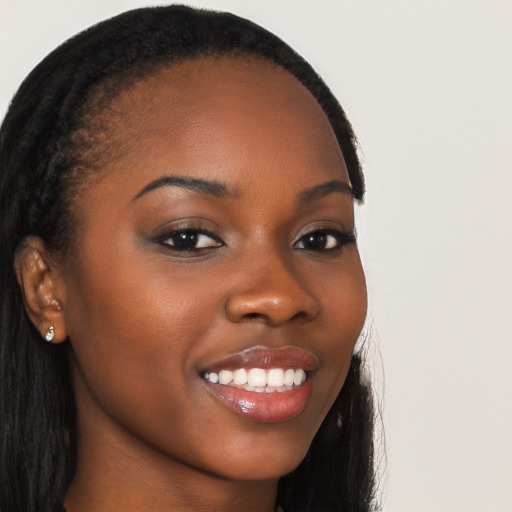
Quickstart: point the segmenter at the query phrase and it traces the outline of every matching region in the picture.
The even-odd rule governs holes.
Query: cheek
[[[365,277],[357,250],[354,250],[341,271],[323,280],[323,285],[318,292],[322,298],[322,335],[323,343],[319,343],[318,351],[322,370],[320,379],[316,390],[320,396],[319,401],[322,405],[325,414],[338,394],[345,380],[350,364],[355,345],[361,333],[366,319],[367,309],[367,293]]]
[[[75,279],[68,302],[68,324],[70,337],[81,377],[100,406],[116,419],[132,425],[134,429],[147,428],[148,418],[154,418],[157,410],[162,417],[162,422],[172,426],[172,411],[184,407],[187,396],[186,380],[195,373],[191,357],[198,341],[207,338],[211,325],[206,319],[215,315],[215,306],[209,294],[203,294],[201,302],[196,299],[200,294],[198,287],[176,279],[157,266],[153,268],[136,261],[124,261],[122,267],[114,266],[104,261],[95,261],[91,264],[72,273]]]
[[[332,272],[325,275],[319,283],[316,294],[321,297],[323,321],[326,329],[336,338],[336,332],[338,337],[338,344],[342,346],[355,344],[364,324],[367,311],[367,291],[365,277],[357,249],[353,247],[347,255],[343,265]]]
[[[94,432],[104,426],[116,440],[140,439],[176,460],[213,471],[227,472],[218,462],[223,460],[229,440],[225,438],[225,424],[212,422],[208,414],[210,405],[194,366],[198,347],[211,337],[212,319],[216,314],[213,298],[188,283],[168,277],[157,268],[151,269],[144,265],[144,276],[135,274],[135,267],[125,267],[122,273],[109,273],[108,288],[102,284],[104,276],[97,272],[90,276],[84,276],[84,285],[78,288],[74,305],[73,329],[70,336],[76,357],[75,383],[79,408],[83,429]]]

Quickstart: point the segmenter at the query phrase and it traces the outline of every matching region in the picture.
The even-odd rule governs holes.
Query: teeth
[[[233,372],[233,383],[237,385],[242,385],[247,384],[248,380],[248,376],[246,370],[242,368],[237,370]]]
[[[219,379],[219,377],[217,373],[211,372],[213,373],[209,373],[207,377],[206,377],[208,381],[212,382],[213,383],[218,383]]]
[[[295,371],[294,379],[293,381],[295,385],[299,385],[305,381],[305,377],[306,377],[304,370],[300,369],[299,369]]]
[[[219,383],[225,385],[229,384],[233,379],[233,372],[232,372],[228,370],[223,370],[219,372]]]
[[[265,370],[257,368],[252,368],[248,373],[248,384],[255,387],[262,387],[266,386],[267,382],[267,374]]]
[[[284,372],[281,368],[278,368],[274,369],[270,369],[267,373],[267,386],[270,386],[279,387],[283,385],[284,376]]]
[[[210,382],[216,384],[237,386],[241,386],[246,390],[261,393],[282,392],[291,390],[294,386],[298,386],[305,382],[308,374],[302,369],[290,369],[274,368],[267,370],[257,368],[253,368],[248,371],[243,367],[234,371],[226,370],[221,370],[219,373],[211,372],[204,374],[204,378]]]
[[[284,372],[284,376],[283,383],[285,386],[289,386],[293,385],[294,380],[294,376],[295,372],[293,369],[288,369]]]

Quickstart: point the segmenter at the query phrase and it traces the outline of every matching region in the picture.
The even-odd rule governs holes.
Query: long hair
[[[241,55],[265,59],[282,67],[298,79],[313,95],[329,119],[346,163],[355,198],[363,199],[364,181],[357,153],[357,142],[351,126],[337,100],[308,63],[277,37],[251,22],[227,13],[198,10],[182,6],[169,6],[133,10],[93,26],[63,44],[42,61],[25,80],[12,101],[0,133],[0,474],[0,512],[53,512],[60,509],[75,472],[77,448],[76,409],[65,344],[53,345],[45,344],[27,316],[13,269],[15,251],[25,236],[39,236],[51,247],[64,250],[72,244],[71,206],[77,183],[85,179],[80,171],[89,165],[77,134],[95,131],[84,114],[100,95],[107,101],[136,77],[142,78],[161,67],[205,56]],[[354,355],[345,384],[317,434],[305,458],[298,468],[279,481],[278,501],[286,512],[312,511],[367,511],[372,509],[375,484],[374,468],[372,391],[361,377],[361,360]],[[101,112],[97,101],[91,117]]]

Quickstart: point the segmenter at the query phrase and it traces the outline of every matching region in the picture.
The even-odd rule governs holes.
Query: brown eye
[[[355,237],[353,233],[344,233],[340,231],[330,230],[316,230],[302,236],[296,243],[295,248],[308,251],[315,251],[319,252],[326,251],[332,251],[340,248],[346,244],[355,241]]]
[[[194,251],[202,249],[218,247],[223,245],[221,242],[208,233],[199,230],[191,229],[181,230],[170,233],[161,239],[161,243],[162,243],[177,251]]]

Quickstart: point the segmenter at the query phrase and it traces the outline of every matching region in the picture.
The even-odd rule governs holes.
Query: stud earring
[[[54,338],[55,332],[54,326],[52,325],[47,328],[45,334],[45,339],[48,343],[52,343]]]

